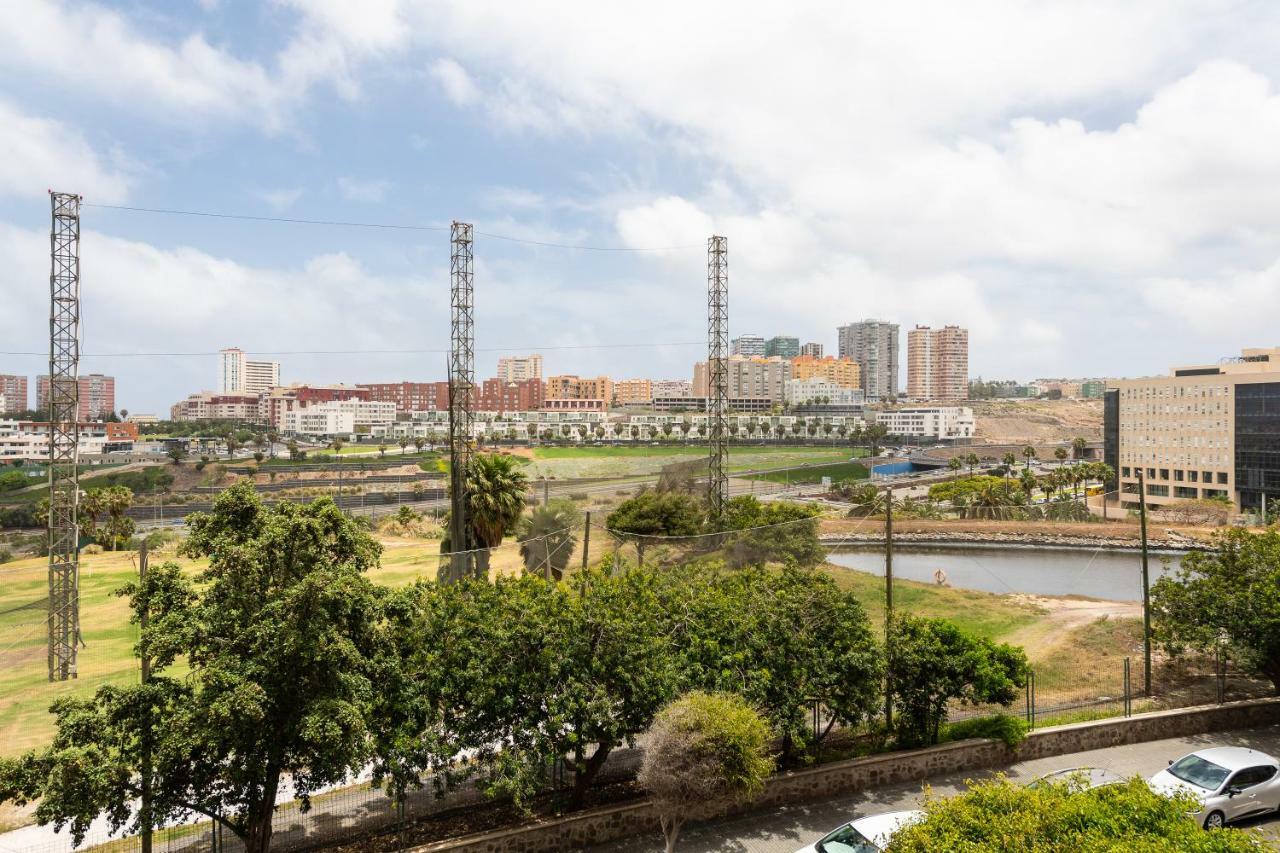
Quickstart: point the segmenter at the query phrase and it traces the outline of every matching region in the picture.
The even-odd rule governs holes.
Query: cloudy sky
[[[0,351],[47,353],[48,187],[83,193],[84,371],[116,374],[119,406],[153,412],[216,381],[214,350],[231,345],[280,355],[287,381],[442,379],[448,336],[448,231],[368,229],[158,215],[92,205],[120,205],[292,218],[444,226],[453,218],[476,224],[476,276],[478,373],[490,376],[500,349],[541,349],[550,371],[688,377],[705,333],[705,237],[729,236],[731,333],[791,334],[834,347],[836,325],[874,315],[909,325],[958,323],[971,328],[971,374],[992,377],[1139,375],[1280,342],[1280,8],[1269,2],[688,3],[507,2],[123,0],[115,4],[29,0],[0,5]],[[0,355],[0,372],[40,373],[48,356]],[[498,238],[543,242],[640,252],[556,248]]]

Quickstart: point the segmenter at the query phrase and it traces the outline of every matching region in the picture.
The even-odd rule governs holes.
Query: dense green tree
[[[761,502],[752,495],[731,498],[726,504],[725,511],[717,527],[727,532],[722,547],[730,567],[782,562],[805,566],[817,565],[826,558],[826,551],[819,538],[818,524],[819,508],[813,505],[781,501]]]
[[[646,491],[623,502],[609,514],[606,520],[607,527],[616,534],[622,534],[623,540],[636,543],[638,562],[643,563],[643,554],[650,542],[650,537],[692,536],[701,532],[705,518],[705,510],[701,502],[686,494],[675,492],[658,493]]]
[[[967,793],[951,797],[932,796],[926,803],[924,820],[897,831],[886,849],[887,853],[951,853],[955,851],[1002,851],[1009,853],[1082,853],[1086,851],[1142,851],[1146,853],[1242,853],[1267,849],[1261,840],[1234,828],[1207,833],[1186,815],[1199,807],[1190,794],[1172,798],[1157,794],[1139,777],[1122,784],[1086,789],[1078,782],[1024,786],[1002,778],[971,785]]]
[[[187,455],[187,451],[184,445],[180,442],[175,442],[170,446],[166,452],[166,456],[171,459],[173,465],[180,465]]]
[[[1191,650],[1207,652],[1216,648],[1226,652],[1233,661],[1268,678],[1280,693],[1280,532],[1270,529],[1257,533],[1236,527],[1215,534],[1211,548],[1191,551],[1183,560],[1178,571],[1160,578],[1152,587],[1152,611],[1155,639],[1176,656]]]
[[[884,424],[874,423],[866,427],[864,431],[865,438],[869,442],[872,456],[879,455],[880,443],[888,436],[888,428]]]
[[[269,849],[272,816],[283,777],[305,804],[315,789],[342,781],[369,761],[373,745],[369,724],[386,643],[380,625],[382,591],[361,574],[378,559],[379,546],[328,499],[265,508],[250,485],[237,485],[217,497],[212,513],[188,516],[190,535],[180,550],[187,557],[209,559],[208,568],[191,579],[173,562],[151,569],[146,587],[126,587],[135,618],[146,608],[151,616],[139,644],[149,652],[156,675],[148,684],[129,687],[103,686],[90,699],[61,699],[54,705],[58,729],[51,747],[0,763],[0,800],[37,801],[37,820],[71,827],[77,842],[101,812],[114,828],[138,826],[129,804],[138,796],[145,717],[152,719],[153,812],[158,823],[196,812],[223,824],[253,853]]]
[[[1021,649],[969,635],[949,621],[898,615],[893,619],[888,651],[888,672],[895,705],[895,731],[899,745],[910,746],[937,743],[950,703],[957,700],[977,704],[1009,704],[1026,684],[1028,669],[1026,657]]]
[[[499,454],[477,454],[472,459],[466,473],[467,499],[468,542],[454,544],[446,537],[441,544],[442,554],[456,550],[485,549],[476,551],[471,561],[475,576],[480,579],[488,579],[490,559],[488,550],[499,546],[507,534],[513,531],[523,512],[528,481],[516,457]],[[447,560],[442,569],[446,580],[460,580],[450,574],[455,563]]]
[[[531,514],[521,518],[516,529],[517,538],[521,541],[520,552],[527,572],[541,575],[548,580],[560,580],[572,556],[578,540],[578,529],[582,522],[581,514],[571,500],[555,500],[534,509]]]
[[[738,695],[693,692],[677,700],[658,714],[649,733],[638,782],[648,793],[660,820],[668,853],[673,853],[682,826],[689,818],[706,818],[758,794],[774,767],[769,751],[770,729],[758,713]]]

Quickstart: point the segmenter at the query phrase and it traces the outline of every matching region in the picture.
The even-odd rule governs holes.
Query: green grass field
[[[671,442],[655,445],[621,446],[537,447],[532,450],[533,463],[528,473],[533,477],[547,476],[560,479],[590,477],[616,477],[655,474],[665,465],[675,462],[705,458],[708,452],[706,445]],[[848,447],[806,447],[731,445],[729,449],[729,471],[734,472],[809,464],[818,465],[845,462],[851,455]]]

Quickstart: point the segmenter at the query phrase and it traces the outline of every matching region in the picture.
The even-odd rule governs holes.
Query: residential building
[[[785,400],[792,407],[807,406],[827,406],[845,409],[862,406],[865,398],[861,388],[856,385],[849,385],[835,382],[819,377],[794,378],[786,383]]]
[[[868,319],[838,328],[838,355],[842,358],[848,357],[856,361],[860,368],[862,387],[867,400],[881,400],[898,396],[899,354],[899,325],[882,320]]]
[[[89,374],[78,377],[78,419],[84,421],[90,421],[104,418],[115,411],[115,382],[114,377],[97,374]],[[40,374],[37,378],[36,399],[36,410],[47,412],[50,404],[49,395],[49,376]]]
[[[801,356],[791,359],[791,372],[793,380],[819,379],[846,388],[862,388],[861,370],[857,361],[847,357],[836,358],[830,356],[824,357]]]
[[[948,325],[938,329],[918,325],[908,333],[907,396],[918,402],[942,402],[968,399],[968,330],[956,326]]]
[[[785,397],[785,382],[792,378],[792,361],[776,357],[746,357],[734,355],[726,359],[726,366],[728,393],[729,398],[759,398],[781,403]],[[694,396],[706,398],[708,394],[707,362],[697,362],[694,369],[693,388]]]
[[[356,386],[367,391],[371,402],[392,402],[398,412],[434,411],[448,411],[449,391],[447,381],[427,382],[406,382],[392,383],[361,383]]]
[[[606,405],[613,399],[613,382],[608,376],[580,377],[576,375],[558,375],[548,377],[544,390],[544,399],[578,399],[589,400],[596,399],[604,401]]]
[[[1107,381],[1102,379],[1090,379],[1082,382],[1079,396],[1083,399],[1101,399],[1106,389]]]
[[[793,358],[800,354],[800,346],[798,337],[776,336],[771,338],[766,342],[764,356],[769,357]]]
[[[218,390],[221,394],[244,393],[260,393],[280,385],[280,363],[273,361],[248,360],[246,353],[237,348],[228,348],[219,351],[219,367]]]
[[[28,381],[26,375],[8,375],[0,374],[0,395],[4,401],[0,406],[0,414],[8,414],[26,411],[28,400]]]
[[[543,380],[543,356],[539,354],[533,354],[526,356],[499,357],[497,365],[496,378],[505,382],[520,382],[532,379]]]
[[[606,400],[599,398],[552,398],[542,400],[542,411],[605,411],[607,407]]]
[[[679,379],[669,379],[665,380],[654,380],[652,384],[652,398],[677,398],[693,396],[692,384],[689,380]]]
[[[507,381],[499,377],[486,380],[482,383],[477,407],[479,411],[500,413],[536,410],[541,408],[543,401],[543,381],[539,378],[532,378],[516,381]]]
[[[737,355],[746,357],[765,356],[765,339],[757,335],[743,335],[731,340],[731,348],[730,355]]]
[[[939,440],[969,439],[975,435],[975,421],[972,409],[967,407],[925,407],[895,409],[875,412],[875,421],[886,427],[890,435]]]
[[[654,396],[654,381],[647,379],[620,379],[613,382],[612,404],[619,406],[650,404]]]
[[[800,346],[799,355],[815,358],[822,358],[824,353],[824,348],[822,343],[810,342]]]
[[[287,413],[322,403],[351,400],[370,401],[370,393],[368,389],[343,384],[325,385],[294,384],[287,386],[273,388],[259,395],[259,422],[264,422],[278,429],[284,429],[285,416]]]
[[[1122,507],[1138,507],[1138,475],[1144,474],[1147,504],[1157,508],[1184,499],[1229,498],[1239,510],[1259,510],[1264,496],[1269,504],[1280,499],[1280,348],[1250,348],[1237,359],[1217,363],[1173,368],[1167,376],[1112,381],[1104,397],[1104,459],[1117,470]]]
[[[128,416],[124,421],[140,425],[150,425],[159,423],[159,415],[152,413],[138,413],[130,412]]]
[[[359,433],[370,433],[373,426],[385,426],[395,421],[396,413],[394,405],[388,402],[374,402],[352,398],[318,402],[284,411],[280,427],[283,433],[326,437]]]
[[[169,419],[176,422],[217,420],[227,420],[248,423],[260,423],[260,395],[243,393],[224,394],[205,391],[190,395],[171,407]],[[130,423],[134,420],[131,414]]]
[[[7,462],[28,462],[43,461],[49,459],[49,422],[0,420],[0,464]],[[110,453],[132,451],[138,436],[137,425],[130,423],[100,422],[82,422],[77,425],[77,451],[82,456],[97,456]]]

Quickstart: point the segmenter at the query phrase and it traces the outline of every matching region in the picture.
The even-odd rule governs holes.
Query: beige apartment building
[[[621,379],[613,381],[613,390],[612,401],[621,406],[650,403],[654,398],[653,381],[649,379]]]
[[[601,400],[607,408],[613,397],[614,382],[607,376],[587,377],[580,377],[576,375],[557,375],[546,378],[544,400]]]
[[[785,398],[786,382],[792,378],[792,360],[779,357],[756,357],[730,356],[726,361],[728,396],[732,398],[743,398],[766,399],[780,404]],[[708,397],[707,362],[695,363],[693,382],[694,397]]]
[[[1267,501],[1280,500],[1280,348],[1244,349],[1241,357],[1214,364],[1174,368],[1167,376],[1112,381],[1104,396],[1104,458],[1117,471],[1122,507],[1138,507],[1138,474],[1144,474],[1147,503],[1154,508],[1180,500],[1228,497],[1239,510],[1258,509],[1265,494]]]
[[[964,400],[968,398],[968,330],[949,325],[939,329],[919,325],[908,331],[907,384],[907,396],[914,400],[926,402]]]
[[[498,359],[496,377],[504,382],[519,382],[531,379],[541,380],[543,376],[543,357],[539,354],[533,354],[526,356],[514,357],[502,357]]]
[[[801,355],[791,359],[791,379],[796,380],[820,380],[847,389],[861,388],[861,370],[857,361],[848,357],[837,358],[832,356],[820,357]]]

